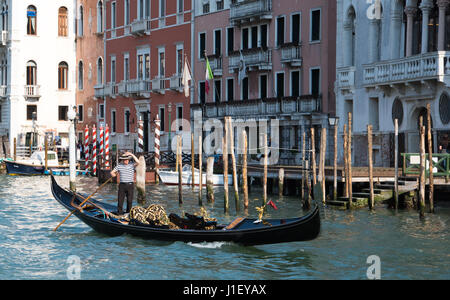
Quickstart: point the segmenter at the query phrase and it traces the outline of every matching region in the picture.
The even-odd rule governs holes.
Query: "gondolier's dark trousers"
[[[126,213],[129,213],[132,207],[133,198],[134,194],[134,183],[121,183],[119,184],[118,197],[118,212],[119,214],[123,214],[123,206],[125,198],[125,195],[127,198],[127,206]]]

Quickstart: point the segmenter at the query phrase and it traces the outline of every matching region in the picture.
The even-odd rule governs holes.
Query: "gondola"
[[[317,205],[306,215],[300,218],[282,219],[269,219],[255,224],[256,219],[243,219],[239,222],[233,222],[231,225],[217,226],[215,230],[204,230],[170,229],[153,226],[140,225],[140,226],[124,224],[119,220],[106,216],[105,211],[115,211],[117,207],[115,206],[103,203],[91,198],[90,200],[95,206],[99,206],[104,210],[90,210],[86,209],[74,211],[74,215],[86,224],[99,233],[114,237],[126,234],[147,239],[176,242],[175,241],[198,243],[205,242],[233,242],[244,245],[258,245],[282,243],[301,241],[307,241],[315,239],[320,234],[320,218],[319,209]],[[60,187],[53,176],[51,176],[51,184],[52,194],[59,203],[69,211],[73,211],[76,209],[71,203],[79,205],[83,200],[80,196],[67,189]]]

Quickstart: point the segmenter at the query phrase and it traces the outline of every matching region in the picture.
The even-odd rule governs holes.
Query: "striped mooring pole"
[[[143,153],[144,151],[144,141],[143,139],[144,137],[143,122],[141,118],[138,123],[138,148],[140,153]]]
[[[93,167],[93,175],[96,176],[97,174],[97,130],[95,125],[94,123],[92,130],[92,137],[93,151],[92,155]]]
[[[108,124],[106,124],[105,133],[105,168],[108,169],[110,168],[110,164],[109,159],[110,155],[109,132],[109,128]]]
[[[155,165],[156,175],[156,179],[157,183],[159,181],[158,177],[160,162],[160,132],[161,122],[159,118],[159,117],[158,113],[156,116],[155,123]]]
[[[85,144],[84,148],[85,158],[85,170],[87,174],[89,170],[89,130],[88,125],[86,125],[85,132]]]
[[[104,130],[103,125],[100,125],[99,132],[99,141],[100,151],[99,155],[101,158],[101,163],[104,163]]]

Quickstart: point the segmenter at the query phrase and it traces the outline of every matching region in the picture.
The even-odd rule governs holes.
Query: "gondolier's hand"
[[[123,155],[130,156],[134,159],[134,160],[137,166],[138,164],[139,166],[139,160],[134,154],[130,152],[127,152]]]

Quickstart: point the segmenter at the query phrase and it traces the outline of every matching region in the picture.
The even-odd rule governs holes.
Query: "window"
[[[248,77],[247,77],[243,79],[242,84],[242,100],[248,100],[249,98],[249,81]]]
[[[268,78],[266,74],[260,76],[260,98],[262,99],[266,99],[267,97],[267,78]]]
[[[249,49],[249,28],[244,28],[242,31],[242,49],[244,50]]]
[[[100,119],[104,119],[105,115],[105,105],[103,104],[99,104],[99,117]]]
[[[158,51],[159,59],[158,66],[158,70],[159,68],[158,74],[160,78],[164,78],[165,76],[165,50],[164,48],[160,48]]]
[[[35,62],[33,61],[29,61],[28,63],[27,61],[26,74],[26,83],[28,86],[32,86],[37,85],[37,67]]]
[[[103,61],[101,57],[99,57],[97,61],[97,84],[101,85],[102,83],[103,85]]]
[[[203,14],[209,13],[210,11],[210,6],[209,2],[204,4],[203,4],[202,8]]]
[[[58,11],[58,35],[61,36],[67,36],[68,34],[68,17],[67,8],[65,7],[60,7]]]
[[[201,104],[205,104],[206,100],[206,86],[205,82],[200,82],[199,85],[199,103]]]
[[[68,106],[58,106],[58,120],[61,121],[67,121],[68,119]]]
[[[310,31],[310,41],[312,42],[316,41],[320,41],[321,37],[321,9],[311,10],[311,25]]]
[[[82,105],[78,105],[77,111],[78,115],[78,120],[79,122],[83,122],[84,120],[84,106]]]
[[[178,5],[177,12],[179,13],[183,13],[184,11],[184,0],[179,0],[177,1]]]
[[[199,36],[199,57],[200,59],[204,59],[205,58],[206,44],[206,33],[200,33]]]
[[[83,75],[84,77],[83,63],[81,60],[78,65],[78,88],[79,90],[83,90],[84,84],[84,80]]]
[[[316,96],[320,94],[320,70],[319,68],[315,68],[310,70],[310,94]]]
[[[111,131],[112,133],[116,133],[117,131],[116,113],[116,111],[115,110],[111,110]]]
[[[2,123],[2,107],[0,104],[0,123]]]
[[[158,1],[160,2],[160,16],[161,18],[166,16],[166,0],[162,0]]]
[[[296,44],[300,44],[301,38],[301,18],[300,14],[294,14],[293,16],[292,14],[291,31],[291,39],[292,43]]]
[[[124,0],[124,25],[126,25],[130,24],[130,0]]]
[[[233,52],[234,50],[234,28],[232,27],[228,28],[227,29],[227,48],[228,54]]]
[[[215,45],[214,50],[214,54],[218,56],[222,55],[221,54],[221,43],[222,37],[221,39],[222,33],[220,29],[214,31],[214,43]]]
[[[124,61],[123,59],[124,65],[124,77],[123,77],[125,81],[131,80],[130,79],[130,73],[129,58],[129,54],[127,53],[128,54],[124,54]]]
[[[229,78],[228,80],[227,78],[227,101],[231,102],[232,101],[234,100],[234,80],[233,78]]]
[[[26,114],[27,120],[33,120],[33,115],[36,121],[37,119],[37,106],[35,105],[27,105],[27,110]]]
[[[182,122],[183,124],[183,107],[181,106],[177,106],[177,129],[178,131],[182,131],[183,129]]]
[[[257,48],[258,46],[258,26],[255,26],[251,27],[251,48]]]
[[[277,98],[281,98],[284,97],[284,87],[285,78],[284,73],[277,73],[276,76],[276,88]]]
[[[299,97],[300,95],[300,71],[292,71],[291,74],[291,96],[295,97]]]
[[[103,5],[102,1],[99,1],[97,4],[97,31],[98,33],[102,33],[103,31]]]
[[[78,36],[80,36],[80,37],[84,35],[84,13],[83,6],[80,6],[79,11],[78,29]]]
[[[181,75],[183,73],[184,61],[184,52],[183,45],[177,45],[177,50],[176,48],[177,54],[176,53],[177,57],[177,74]]]
[[[221,102],[221,97],[222,99],[221,93],[222,95],[221,86],[221,80],[217,80],[215,81],[214,82],[214,102],[218,103]]]
[[[36,22],[37,12],[36,7],[35,7],[31,5],[27,7],[27,34],[30,35],[36,35]]]
[[[280,46],[284,44],[285,42],[285,17],[278,17],[277,20],[277,35],[276,40],[277,46]]]
[[[127,107],[124,111],[124,131],[125,133],[129,133],[130,131],[130,111]]]
[[[58,89],[68,89],[68,64],[65,62],[60,62],[58,66]]]
[[[112,2],[111,5],[111,27],[112,29],[116,28],[117,25],[116,20],[116,2]]]
[[[163,132],[165,131],[165,108],[163,107],[159,107],[159,111],[160,123],[161,124],[160,127],[160,131]]]
[[[111,57],[111,81],[109,82],[114,83],[116,82],[116,60],[115,56],[113,57]]]
[[[223,10],[224,8],[224,0],[216,0],[216,10]]]
[[[266,24],[262,25],[261,26],[261,47],[264,49],[266,49],[268,44],[268,25]]]

